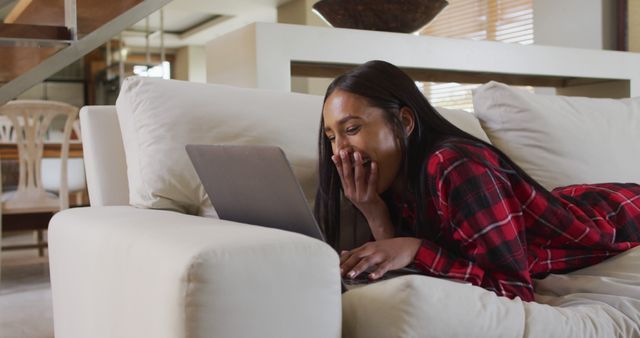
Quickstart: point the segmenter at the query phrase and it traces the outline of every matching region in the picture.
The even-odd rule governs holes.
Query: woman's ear
[[[407,136],[410,136],[414,128],[415,124],[415,116],[413,112],[410,108],[405,106],[400,109],[399,114],[400,119],[402,122]]]

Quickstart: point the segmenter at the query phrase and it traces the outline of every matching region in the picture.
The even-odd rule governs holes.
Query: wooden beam
[[[0,23],[0,39],[25,39],[48,40],[70,40],[71,36],[69,31],[66,27],[54,26],[33,25],[29,24],[12,24]]]
[[[30,47],[4,46],[0,45],[0,55],[2,55],[2,61],[0,64],[0,82],[9,82],[15,78],[36,66],[45,59],[61,50],[63,46],[57,47]]]
[[[143,2],[143,0],[121,0],[115,1],[93,0],[77,1],[77,12],[78,34],[83,35],[90,33],[118,16],[124,12]],[[5,17],[5,23],[14,23],[35,24],[57,26],[65,26],[64,0],[40,0],[36,1],[28,0],[20,0],[6,19]]]

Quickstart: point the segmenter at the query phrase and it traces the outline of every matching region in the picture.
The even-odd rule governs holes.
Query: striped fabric
[[[424,240],[415,258],[415,265],[429,275],[463,280],[510,298],[518,297],[526,301],[534,300],[532,278],[541,278],[550,273],[564,273],[594,264],[640,244],[640,185],[613,183],[569,186],[555,189],[549,194],[528,183],[521,177],[489,147],[452,140],[437,148],[427,161],[429,199],[426,207],[429,238]],[[413,224],[415,220],[415,202],[400,202],[404,224]]]

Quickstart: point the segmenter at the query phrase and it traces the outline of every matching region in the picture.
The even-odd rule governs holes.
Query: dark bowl
[[[445,0],[330,0],[321,0],[313,5],[313,9],[316,13],[333,27],[395,32],[412,33],[417,31],[424,27],[449,3]]]

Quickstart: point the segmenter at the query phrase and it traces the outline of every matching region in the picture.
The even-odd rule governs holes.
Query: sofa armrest
[[[115,106],[85,106],[79,111],[82,133],[83,153],[89,197],[92,206],[129,205],[129,189],[124,147],[119,123]]]
[[[309,337],[339,337],[341,332],[341,300],[338,255],[325,243],[299,234],[267,228],[158,210],[138,209],[126,206],[71,208],[55,215],[49,226],[49,248],[55,336],[60,338],[85,337]]]

